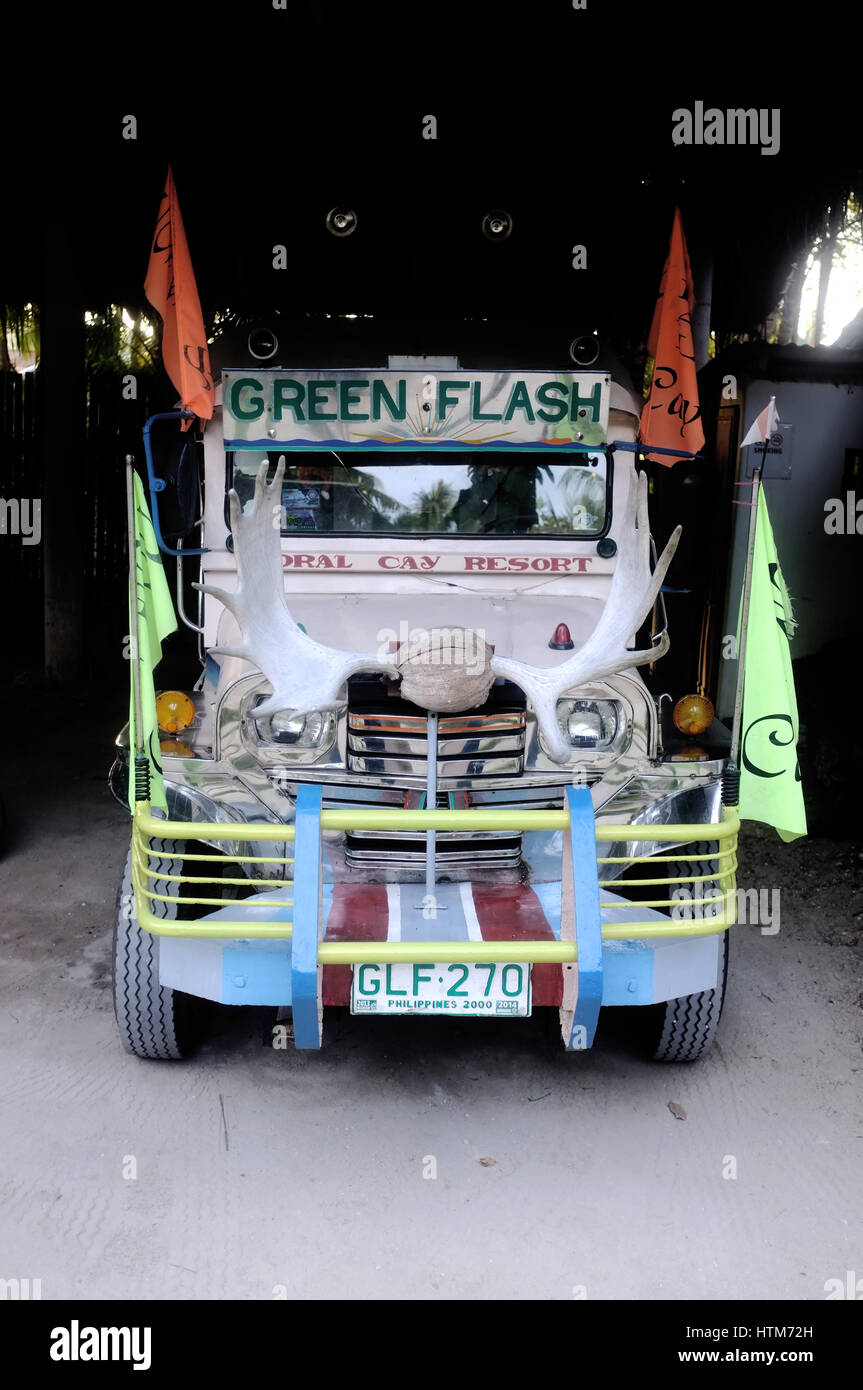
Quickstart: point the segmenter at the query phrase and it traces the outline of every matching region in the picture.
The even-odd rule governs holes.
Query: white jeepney
[[[671,756],[663,749],[660,710],[641,673],[667,649],[661,586],[677,537],[657,561],[649,535],[646,476],[638,470],[639,401],[600,370],[461,369],[455,359],[395,358],[365,369],[276,367],[251,355],[224,370],[216,413],[203,429],[200,526],[184,543],[165,544],[159,525],[158,446],[147,451],[156,534],[169,554],[181,550],[180,615],[199,630],[201,672],[194,688],[161,696],[162,758],[168,817],[137,801],[115,940],[115,1005],[123,1042],[141,1057],[180,1058],[195,1044],[199,1000],[270,1007],[292,1027],[296,1047],[320,1047],[327,1006],[368,1014],[522,1018],[539,1009],[554,1011],[567,1049],[590,1047],[603,1006],[634,1006],[650,1056],[692,1061],[712,1043],[723,1000],[735,890],[736,784],[720,751]],[[122,733],[113,781],[124,803],[131,758]],[[200,580],[198,612],[186,613],[182,595],[193,563]]]

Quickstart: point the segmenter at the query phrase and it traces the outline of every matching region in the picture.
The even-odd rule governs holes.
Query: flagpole
[[[134,484],[133,455],[126,455],[128,551],[129,556],[130,638],[132,645],[131,657],[133,675],[132,679],[135,725],[135,763],[134,770],[135,800],[149,801],[149,760],[144,754],[142,707],[139,653],[139,637],[136,571],[136,548],[134,510]],[[133,770],[130,765],[130,779]]]
[[[744,579],[741,619],[740,640],[738,646],[738,665],[730,756],[731,765],[737,767],[744,683],[745,655],[747,642],[751,586],[759,494],[763,464],[762,459],[762,468],[753,469],[750,521]],[[764,452],[766,456],[767,445],[765,441]]]

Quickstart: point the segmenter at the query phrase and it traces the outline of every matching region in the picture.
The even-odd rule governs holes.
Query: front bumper
[[[523,961],[554,971],[563,1018],[571,1019],[569,1046],[591,1045],[600,1005],[651,1003],[715,985],[719,935],[735,921],[737,809],[724,807],[721,822],[709,824],[597,824],[587,788],[567,787],[565,806],[558,810],[433,810],[369,809],[321,810],[321,788],[309,784],[299,789],[294,825],[231,822],[228,855],[183,850],[185,873],[167,876],[175,886],[170,894],[156,892],[150,857],[150,838],[225,844],[225,822],[161,820],[142,802],[134,810],[132,863],[137,917],[142,928],[163,938],[159,973],[162,984],[230,1002],[274,1004],[292,1007],[297,1047],[320,1047],[325,968],[371,962]],[[553,884],[542,885],[547,932],[517,939],[505,931],[496,939],[435,939],[430,928],[421,939],[368,938],[359,922],[349,937],[330,933],[333,886],[322,883],[324,832],[360,829],[562,831],[563,870],[557,894]],[[154,903],[175,903],[179,893],[187,916],[174,920],[156,914]],[[259,892],[229,905],[223,890],[237,886]],[[670,847],[671,853],[638,853],[645,844]],[[237,876],[206,871],[216,861],[220,871],[235,863]],[[624,852],[604,855],[605,845]]]

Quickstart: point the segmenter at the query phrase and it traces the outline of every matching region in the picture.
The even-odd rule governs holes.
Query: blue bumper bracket
[[[322,874],[321,833],[322,790],[320,786],[301,784],[298,789],[295,824],[292,959],[292,1008],[295,1046],[299,1049],[320,1049],[322,1040],[322,1011],[321,968],[318,961],[318,945],[321,929]]]
[[[569,832],[572,854],[573,891],[575,911],[575,935],[577,950],[577,998],[569,1040],[566,1044],[568,1050],[581,1050],[593,1046],[603,991],[603,959],[594,811],[589,789],[585,785],[565,788],[570,818]]]

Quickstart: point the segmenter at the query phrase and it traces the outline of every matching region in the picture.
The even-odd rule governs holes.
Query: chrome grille
[[[439,717],[437,769],[438,807],[473,804],[480,785],[488,786],[495,777],[520,775],[523,771],[525,744],[525,711],[506,708]],[[401,794],[421,805],[427,780],[427,722],[424,714],[384,710],[362,706],[348,711],[347,771],[392,780],[408,790]],[[442,870],[457,871],[480,865],[490,868],[515,868],[521,860],[521,835],[504,832],[441,833],[437,837],[436,860]],[[425,855],[424,833],[359,831],[346,836],[346,863],[360,867],[376,864],[421,869]],[[474,785],[466,792],[462,781],[469,778]]]
[[[520,775],[523,770],[525,739],[525,715],[523,710],[501,710],[487,713],[441,717],[438,722],[438,751],[437,766],[438,786],[444,790],[454,788],[457,779]],[[415,780],[415,785],[424,785],[427,778],[427,724],[424,716],[354,708],[348,712],[347,771]]]

